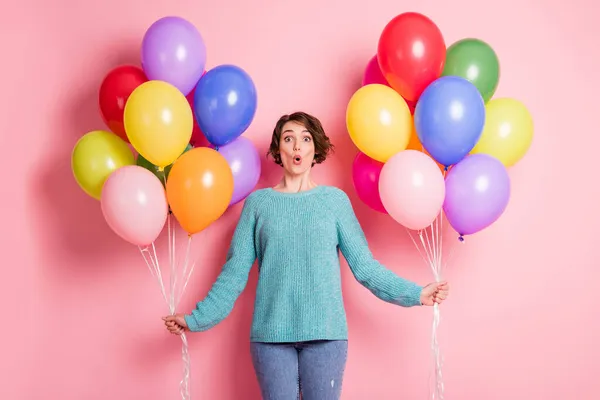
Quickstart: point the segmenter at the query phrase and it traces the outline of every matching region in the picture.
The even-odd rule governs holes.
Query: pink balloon
[[[370,84],[380,84],[384,85],[389,86],[388,82],[383,75],[378,64],[377,55],[374,55],[370,60],[365,69],[362,84],[364,86]]]
[[[402,225],[410,229],[419,230],[428,227],[435,219],[440,212],[445,198],[445,184],[443,175],[433,159],[420,151],[412,150],[404,150],[394,155],[387,161],[382,169],[379,181],[379,191],[383,205],[391,217]]]
[[[359,152],[355,158],[352,167],[352,177],[355,190],[362,201],[371,208],[382,213],[387,213],[381,201],[379,193],[379,177],[384,164],[372,159],[361,152]]]
[[[101,206],[104,217],[111,229],[126,241],[139,246],[147,246],[156,240],[163,228],[167,219],[168,205],[165,190],[162,184],[154,174],[145,168],[135,165],[120,167],[108,177],[102,189]]]

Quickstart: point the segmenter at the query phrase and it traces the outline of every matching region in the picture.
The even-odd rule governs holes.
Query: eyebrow
[[[290,129],[283,131],[282,134],[289,133],[293,133],[294,131]],[[307,130],[304,130],[300,133],[311,133]]]

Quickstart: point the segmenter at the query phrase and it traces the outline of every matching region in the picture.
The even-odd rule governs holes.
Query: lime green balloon
[[[481,94],[485,102],[491,99],[497,88],[499,80],[500,72],[499,60],[495,52],[488,44],[481,40],[472,38],[467,38],[454,43],[447,49],[445,65],[442,76],[457,76],[462,77],[474,84]]]
[[[136,164],[150,171],[156,175],[163,184],[164,186],[169,174],[173,164],[168,165],[162,170],[157,166],[153,164],[146,159],[140,154],[139,154],[137,158]],[[192,149],[193,148],[189,143],[184,150],[182,154]]]
[[[100,201],[103,184],[111,173],[124,166],[135,164],[135,158],[133,153],[126,142],[113,133],[101,130],[95,130],[87,133],[77,141],[72,152],[71,161],[72,172],[77,183],[88,195]]]

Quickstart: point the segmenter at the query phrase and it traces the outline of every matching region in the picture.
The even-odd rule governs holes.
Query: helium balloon
[[[438,162],[446,167],[457,163],[471,151],[481,136],[485,121],[485,105],[477,88],[470,82],[463,78],[452,76],[438,78],[423,93],[417,104],[414,117],[415,127],[419,140],[430,155]]]
[[[163,168],[172,163],[181,155],[190,141],[193,128],[193,115],[185,96],[173,86],[163,81],[149,81],[139,86],[131,95],[125,107],[124,115],[125,129],[132,145],[149,162],[159,167]]]
[[[485,42],[481,40],[472,38],[467,38],[456,42],[447,49],[445,65],[442,76],[457,76],[462,77],[473,83],[483,97],[484,102],[490,101],[497,88],[499,80],[500,72],[499,60],[494,50]]]
[[[379,194],[379,177],[384,164],[370,158],[359,151],[355,158],[352,167],[352,175],[354,188],[361,200],[368,206],[374,210],[386,214],[387,212],[384,207]]]
[[[233,65],[222,65],[209,70],[200,80],[195,90],[194,103],[194,113],[200,129],[210,143],[216,146],[222,146],[232,141],[245,132],[252,122],[256,112],[257,104],[257,94],[255,86],[250,76],[242,69]]]
[[[379,39],[377,52],[378,62],[384,77],[395,90],[408,101],[416,102],[427,86],[442,74],[446,53],[446,47],[442,33],[433,21],[420,13],[408,12],[394,17],[385,27]]]
[[[362,87],[355,92],[348,104],[346,114],[347,129],[352,140],[359,150],[369,157],[380,162],[385,162],[394,154],[405,149],[409,141],[412,127],[412,118],[406,102],[398,93],[388,86],[377,84],[371,84]]]
[[[383,205],[391,217],[399,223],[409,229],[419,230],[428,227],[436,218],[440,212],[444,201],[445,192],[444,177],[434,161],[424,153],[414,150],[404,150],[391,157],[383,166],[379,180],[379,191]]]
[[[172,167],[166,185],[167,199],[173,213],[182,227],[190,236],[203,230],[219,218],[227,209],[232,198],[234,187],[234,177],[226,159],[214,149],[203,147],[199,147],[191,150],[179,157]]]
[[[167,82],[175,87],[185,96],[191,92],[204,72],[206,63],[206,47],[202,36],[192,23],[180,17],[170,16],[159,19],[150,26],[143,38],[141,52],[141,61],[144,72],[149,79]]]
[[[147,246],[153,243],[162,231],[168,215],[168,206],[163,186],[156,176],[144,168],[134,165],[130,165],[117,170],[109,176],[105,183],[101,198],[101,209],[106,221],[112,230],[123,239],[135,245],[142,246]]]
[[[110,174],[122,167],[135,164],[135,160],[133,152],[131,151],[126,142],[116,135],[106,131],[98,130],[89,132],[79,139],[73,149],[72,156],[71,165],[75,180],[85,193],[94,198],[100,201],[103,185]]]
[[[362,82],[362,86],[370,84],[380,84],[384,85],[389,86],[388,82],[387,82],[382,73],[377,60],[377,54],[371,58],[366,67],[364,73]]]
[[[234,188],[230,205],[234,205],[247,197],[254,189],[259,180],[261,173],[261,160],[258,152],[252,141],[244,137],[238,137],[237,139],[219,148],[218,151],[227,161],[232,172],[234,180]]]
[[[506,169],[500,161],[493,157],[486,154],[474,154],[466,157],[450,170],[446,178],[446,195],[443,208],[450,225],[458,232],[460,236],[474,234],[486,228],[496,221],[504,212],[508,204],[510,196],[510,180]]]
[[[506,167],[512,166],[522,159],[530,147],[533,139],[533,132],[534,128],[532,118],[528,110],[524,104],[517,100],[509,98],[500,98],[490,100],[486,105],[486,119],[482,135],[477,143],[470,153],[473,154],[484,153],[494,157],[501,161]]]
[[[101,117],[111,131],[127,142],[129,142],[124,127],[123,117],[125,105],[129,97],[133,91],[147,80],[143,70],[138,67],[130,65],[124,65],[115,68],[108,73],[103,80],[99,92],[99,106]]]

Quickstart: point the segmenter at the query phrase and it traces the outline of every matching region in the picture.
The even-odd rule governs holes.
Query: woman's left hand
[[[440,304],[447,298],[449,290],[448,283],[446,282],[437,282],[429,284],[423,288],[421,293],[420,300],[422,305],[433,306],[435,303]]]

